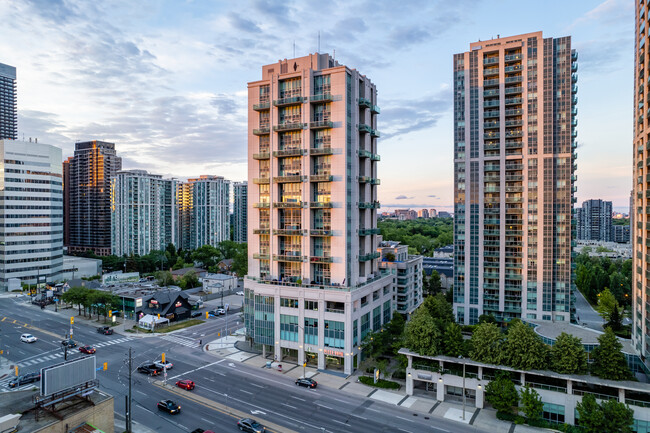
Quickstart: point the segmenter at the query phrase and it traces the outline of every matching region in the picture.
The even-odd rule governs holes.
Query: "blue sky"
[[[613,201],[616,209],[627,211],[632,183],[632,140],[634,3],[630,0],[582,1],[431,0],[391,1],[195,1],[118,0],[101,2],[48,0],[15,0],[0,2],[1,37],[0,62],[18,67],[19,134],[62,147],[64,156],[72,155],[74,141],[96,139],[115,142],[126,168],[139,168],[180,179],[209,173],[240,181],[246,178],[246,82],[261,79],[261,66],[293,55],[294,40],[297,57],[317,51],[320,30],[322,52],[336,53],[337,60],[364,73],[377,85],[382,113],[379,119],[381,164],[379,197],[384,210],[396,207],[451,209],[453,195],[451,55],[467,50],[471,41],[543,30],[545,38],[569,35],[579,53],[578,130],[578,202],[595,197]]]

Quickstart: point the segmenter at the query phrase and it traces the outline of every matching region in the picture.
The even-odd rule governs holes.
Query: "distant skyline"
[[[184,178],[206,174],[219,175],[238,182],[246,179],[247,82],[261,79],[261,66],[294,56],[303,56],[317,51],[320,30],[320,51],[334,54],[338,60],[368,76],[378,87],[381,162],[379,166],[381,210],[401,207],[453,210],[452,67],[452,54],[468,50],[470,42],[542,30],[546,38],[570,35],[579,54],[577,206],[591,197],[612,201],[615,210],[627,213],[632,182],[632,143],[634,3],[623,0],[565,2],[551,0],[542,2],[460,0],[436,1],[331,1],[315,6],[309,2],[256,0],[245,2],[207,1],[131,1],[91,2],[55,0],[17,0],[0,3],[0,17],[6,24],[0,32],[7,43],[0,46],[0,62],[17,67],[19,139],[33,137],[62,148],[64,158],[73,154],[74,142],[97,139],[115,143],[125,169],[144,169],[153,173]]]

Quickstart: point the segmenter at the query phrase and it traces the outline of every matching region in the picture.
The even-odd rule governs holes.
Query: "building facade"
[[[17,140],[17,98],[16,75],[16,68],[5,64],[0,63],[0,140],[8,139]]]
[[[418,212],[418,218],[429,218],[429,213],[428,209],[420,209]]]
[[[95,140],[86,142],[79,142],[75,144],[74,156],[66,160],[63,164],[67,182],[69,175],[69,182],[64,185],[64,199],[66,212],[64,216],[66,233],[65,238],[70,242],[66,245],[69,253],[91,251],[98,255],[111,255],[111,181],[121,169],[122,159],[116,155],[115,144]]]
[[[249,274],[245,280],[244,312],[248,338],[265,352],[272,352],[277,360],[288,358],[330,369],[339,369],[350,375],[362,357],[358,344],[372,331],[378,331],[390,320],[392,312],[392,277],[379,270],[377,246],[377,167],[378,109],[376,87],[366,76],[335,61],[330,55],[319,53],[262,66],[262,80],[248,83],[249,168],[248,238]]]
[[[189,249],[195,249],[205,245],[215,246],[225,240],[230,240],[230,221],[229,217],[230,189],[230,182],[219,176],[203,175],[198,178],[187,180],[190,195],[189,226]],[[184,239],[188,234],[181,234]]]
[[[233,217],[233,241],[240,243],[247,243],[247,204],[248,184],[245,180],[244,182],[237,182],[233,183],[234,196]]]
[[[618,243],[630,243],[630,226],[628,225],[620,226],[622,225],[613,225],[611,233],[611,241]]]
[[[145,255],[154,250],[163,250],[171,243],[177,245],[177,224],[178,212],[176,204],[176,179],[164,179],[159,175],[150,174],[143,170],[125,170],[117,173],[112,183],[111,190],[111,228],[112,240],[111,247],[114,254],[119,256],[126,255]]]
[[[47,144],[7,140],[0,140],[0,154],[4,163],[3,169],[0,173],[0,180],[3,186],[0,190],[0,201],[2,208],[0,219],[0,290],[6,291],[10,279],[17,279],[26,284],[42,284],[52,281],[56,281],[61,272],[63,261],[63,223],[61,149]]]
[[[583,202],[582,207],[576,209],[577,236],[577,240],[613,241],[612,222],[612,202],[598,199],[592,199]]]
[[[380,240],[379,245],[377,250],[380,254],[380,268],[385,270],[393,275],[395,284],[393,288],[393,310],[398,312],[408,318],[423,301],[423,256],[408,254],[408,246],[396,241],[384,241]]]
[[[475,324],[481,314],[492,314],[501,322],[517,317],[542,320],[569,321],[572,316],[572,213],[575,176],[577,64],[577,53],[571,49],[571,37],[543,38],[542,32],[527,34],[472,43],[469,51],[454,55],[453,63],[454,83],[454,223],[455,255],[454,310],[460,323]]]

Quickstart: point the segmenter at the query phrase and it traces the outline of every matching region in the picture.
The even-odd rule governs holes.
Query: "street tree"
[[[594,394],[584,394],[581,401],[575,406],[578,413],[578,421],[580,425],[585,433],[631,433],[634,420],[633,415],[633,410],[626,404],[613,400],[607,400],[599,405],[596,400]]]
[[[448,324],[443,335],[443,352],[446,356],[457,357],[465,354],[464,348],[465,350],[464,342],[460,326],[453,322]]]
[[[447,325],[447,324],[455,322],[452,305],[448,302],[442,293],[438,293],[437,295],[427,297],[422,304],[428,311],[431,317],[434,321],[440,332],[444,331]]]
[[[491,323],[482,323],[477,326],[472,335],[471,340],[471,345],[472,349],[470,353],[471,359],[480,362],[492,364],[499,364],[502,358],[501,353],[503,341],[501,332],[495,324]]]
[[[201,264],[203,268],[209,269],[214,267],[221,261],[223,257],[222,253],[218,249],[211,245],[203,245],[195,250],[191,255],[192,260]]]
[[[410,321],[406,324],[405,331],[405,344],[407,348],[421,355],[430,356],[438,355],[441,351],[442,347],[442,335],[434,320],[431,316],[428,309],[421,305],[413,314]]]
[[[584,374],[588,371],[587,357],[581,339],[572,335],[562,332],[557,338],[550,352],[550,365],[552,370],[564,374]]]
[[[598,403],[597,403],[594,395],[589,393],[585,393],[582,398],[582,401],[577,403],[576,408],[577,414],[578,412],[579,424],[585,433],[599,433],[603,432],[604,422],[604,415],[602,409]]]
[[[599,314],[605,321],[609,321],[614,309],[618,307],[618,304],[615,297],[610,290],[607,288],[598,294],[598,301],[597,310]]]
[[[520,396],[521,406],[524,414],[528,420],[533,421],[539,420],[542,416],[543,412],[543,403],[539,394],[536,390],[527,385],[520,390]]]
[[[197,273],[194,271],[190,271],[186,273],[185,273],[181,279],[180,285],[183,290],[190,289],[196,287],[200,285],[199,279]]]
[[[524,370],[537,369],[545,369],[547,365],[548,348],[539,335],[530,327],[519,320],[514,320],[510,324],[504,344],[502,345],[503,351],[503,362],[511,367]]]
[[[591,368],[594,375],[604,379],[615,380],[622,380],[629,379],[631,376],[625,356],[622,352],[622,344],[618,339],[610,327],[605,327],[605,333],[598,337],[598,341],[599,345],[594,348],[592,352],[593,361]]]
[[[507,373],[497,372],[495,379],[489,382],[485,388],[485,398],[498,412],[511,414],[514,407],[518,405],[519,396],[514,384]]]
[[[623,329],[623,325],[622,320],[623,319],[621,309],[616,305],[611,313],[608,321],[605,326],[611,327],[613,331],[617,332]]]
[[[81,315],[81,308],[83,304],[85,298],[87,294],[88,289],[84,287],[79,286],[75,286],[67,290],[61,297],[63,301],[69,304],[73,305],[77,305],[79,309],[79,315]]]

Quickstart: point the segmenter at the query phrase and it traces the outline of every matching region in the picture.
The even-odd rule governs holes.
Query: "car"
[[[87,345],[83,346],[80,346],[78,350],[82,353],[89,354],[94,354],[96,353],[96,349],[94,347]]]
[[[171,400],[162,400],[158,402],[157,406],[159,410],[165,411],[171,414],[176,414],[180,413],[182,407]]]
[[[114,332],[112,328],[108,326],[103,326],[105,327],[99,327],[97,328],[97,332],[105,335],[112,335]]]
[[[20,341],[23,342],[29,343],[33,343],[37,341],[37,338],[31,334],[22,334],[20,337]]]
[[[63,346],[67,346],[69,348],[73,348],[77,346],[77,344],[74,340],[70,339],[65,340],[61,341],[61,345]]]
[[[190,433],[215,433],[214,431],[201,429],[202,428],[198,428],[194,430]]]
[[[165,369],[169,370],[173,368],[173,364],[170,362],[168,362],[156,361],[152,363],[158,368],[162,369],[167,368]]]
[[[241,419],[237,422],[237,426],[241,432],[242,431],[254,433],[262,433],[266,432],[265,427],[260,424],[256,421],[252,419],[248,418],[243,418],[245,419]]]
[[[296,378],[295,384],[299,386],[304,386],[310,388],[315,388],[317,387],[317,383],[314,379],[301,377],[297,379]]]
[[[244,292],[242,291],[238,291],[237,290],[236,295],[243,296],[244,296]]]
[[[175,383],[179,388],[182,388],[188,390],[192,390],[195,388],[195,384],[193,381],[189,380],[180,380]]]
[[[217,308],[216,311],[218,315],[224,315],[226,314],[226,310],[223,308]]]
[[[163,370],[154,364],[145,364],[143,365],[142,365],[137,368],[138,372],[146,374],[152,376],[160,374],[160,372]]]
[[[192,318],[201,317],[203,314],[203,312],[197,311],[192,311],[191,316]]]
[[[41,376],[39,372],[34,372],[19,376],[10,381],[8,384],[9,387],[12,388],[39,381],[41,380]]]

